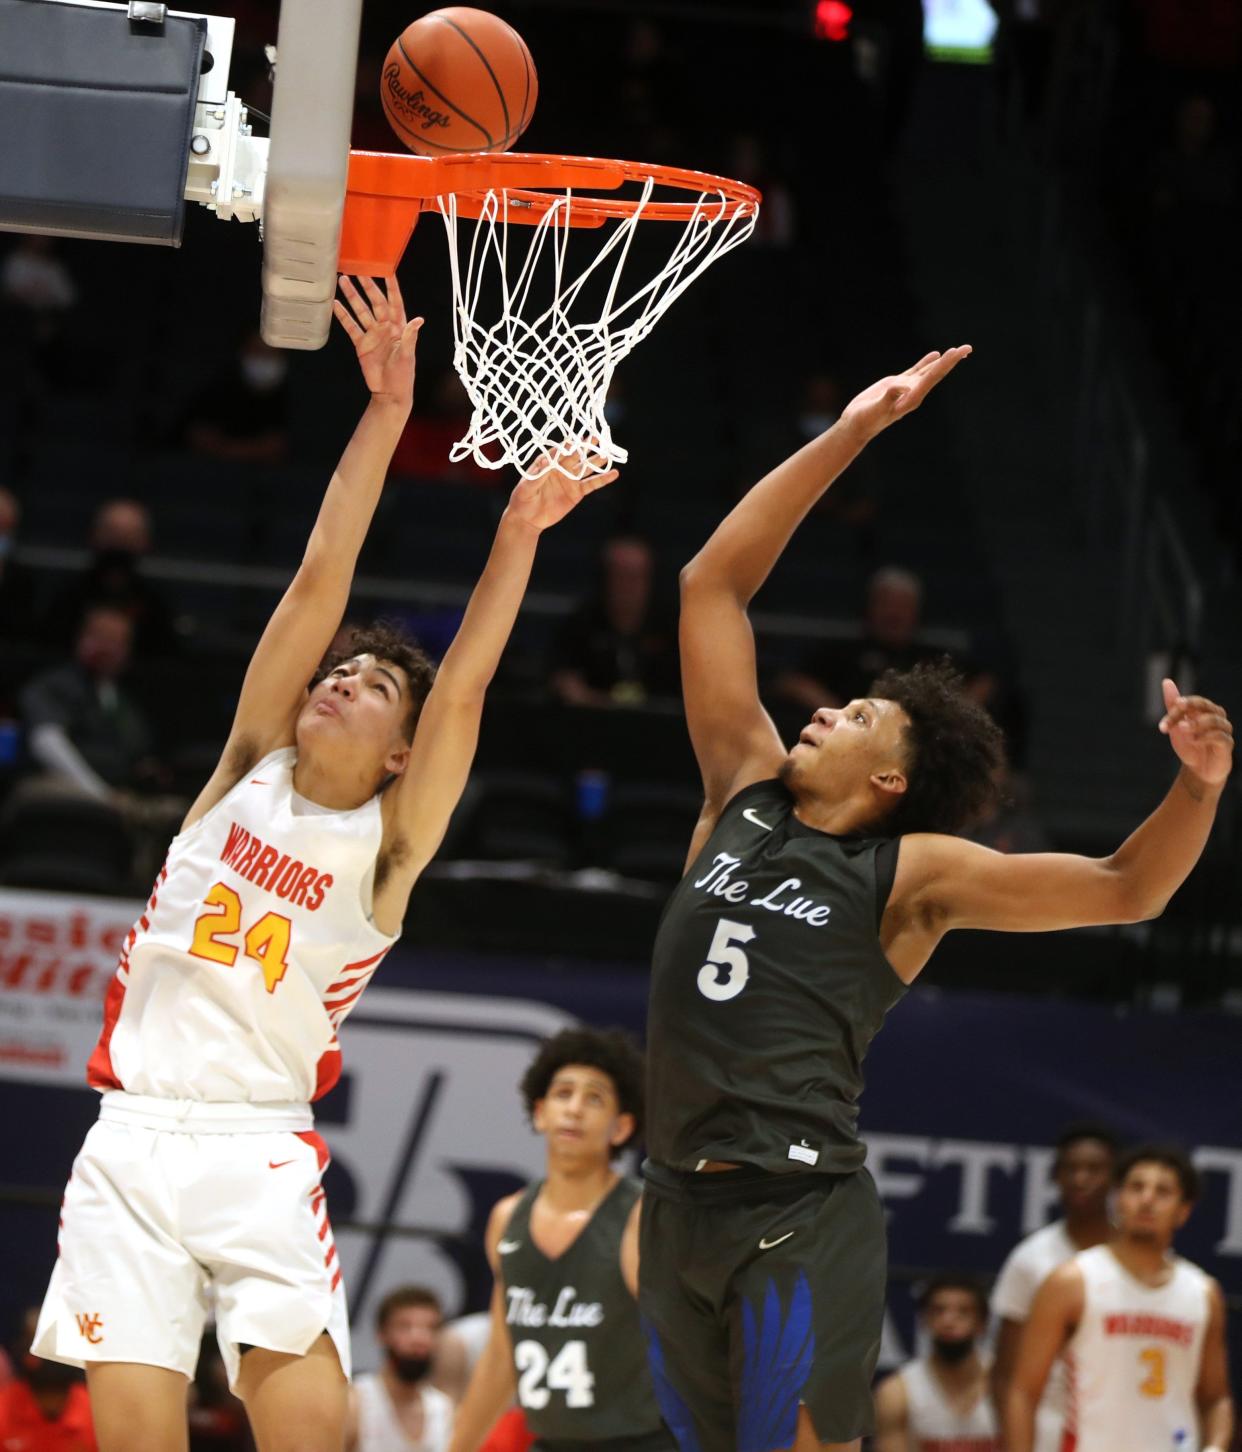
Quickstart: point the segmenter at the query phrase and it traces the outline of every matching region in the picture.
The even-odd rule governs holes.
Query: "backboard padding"
[[[270,150],[265,192],[262,333],[272,346],[316,350],[327,340],[335,288],[341,217],[345,200],[362,0],[282,0],[278,35]]]

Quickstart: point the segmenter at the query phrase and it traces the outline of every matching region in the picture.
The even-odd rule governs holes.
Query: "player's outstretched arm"
[[[1052,1272],[1037,1293],[1023,1331],[1004,1409],[1003,1432],[1003,1452],[1033,1452],[1037,1411],[1052,1365],[1081,1320],[1085,1298],[1082,1272],[1071,1262]]]
[[[465,1394],[457,1409],[447,1452],[476,1452],[499,1417],[513,1402],[516,1392],[513,1357],[499,1267],[499,1244],[520,1198],[518,1193],[499,1201],[491,1213],[485,1235],[485,1245],[495,1279],[490,1309],[491,1321],[488,1341],[476,1366]]]
[[[1205,1452],[1222,1452],[1233,1445],[1235,1413],[1231,1395],[1226,1340],[1226,1316],[1224,1300],[1219,1284],[1213,1279],[1209,1292],[1211,1300],[1209,1320],[1204,1339],[1196,1395],[1201,1424],[1201,1442]]]
[[[907,372],[880,380],[855,398],[834,425],[759,481],[728,515],[695,558],[682,570],[680,638],[683,688],[687,720],[703,779],[707,805],[697,838],[731,796],[742,787],[773,773],[785,752],[759,698],[753,633],[745,611],[804,517],[821,495],[879,432],[918,407],[927,395],[971,350],[957,347],[943,354],[930,353]]]
[[[904,839],[882,937],[898,972],[917,971],[943,932],[954,927],[1017,931],[1037,931],[1141,921],[1158,916],[1197,863],[1210,833],[1220,796],[1232,765],[1233,731],[1224,709],[1200,696],[1181,696],[1172,680],[1164,681],[1166,713],[1159,724],[1182,764],[1165,801],[1106,859],[1051,853],[1004,855],[955,837],[916,834]]]
[[[525,593],[541,532],[566,516],[583,498],[617,478],[615,470],[580,480],[555,467],[539,479],[519,481],[501,520],[487,563],[471,597],[461,625],[436,674],[435,682],[420,715],[407,766],[396,784],[384,797],[384,839],[380,856],[385,866],[374,895],[375,922],[386,932],[399,928],[413,884],[439,847],[463,791],[475,753],[485,694],[501,659]]]
[[[263,633],[244,678],[231,731],[219,767],[187,817],[187,824],[205,811],[262,755],[292,741],[295,721],[307,687],[339,627],[349,599],[356,563],[378,502],[391,458],[412,407],[416,346],[423,319],[407,320],[396,277],[386,278],[383,290],[374,279],[362,278],[362,292],[347,278],[341,277],[341,290],[351,307],[337,300],[333,309],[354,345],[371,398],[330,480],[300,566]]]
[[[910,1452],[910,1442],[908,1434],[908,1401],[904,1382],[899,1374],[894,1373],[881,1382],[875,1392],[876,1427],[874,1445],[874,1452]]]

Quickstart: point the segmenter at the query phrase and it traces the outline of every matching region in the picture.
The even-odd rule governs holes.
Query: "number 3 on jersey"
[[[1145,1373],[1145,1377],[1140,1384],[1138,1390],[1141,1395],[1155,1399],[1165,1397],[1167,1385],[1165,1355],[1162,1349],[1153,1347],[1142,1350],[1139,1354],[1139,1361]]]
[[[586,1356],[586,1343],[581,1340],[567,1341],[550,1362],[547,1351],[541,1343],[526,1339],[514,1346],[514,1362],[519,1373],[518,1398],[521,1407],[542,1411],[547,1405],[553,1390],[566,1392],[566,1407],[577,1409],[588,1408],[593,1405],[594,1375],[589,1371]]]
[[[240,949],[224,939],[238,935],[241,925],[242,903],[237,893],[225,884],[217,882],[205,897],[204,906],[213,910],[202,913],[195,923],[193,940],[189,951],[193,955],[229,968],[235,964]],[[246,956],[260,964],[267,992],[271,994],[286,974],[291,931],[290,919],[269,911],[245,933],[242,946]]]
[[[721,917],[718,922],[707,956],[707,961],[698,972],[697,981],[699,991],[711,1000],[719,1002],[732,999],[742,992],[749,978],[749,962],[746,954],[738,944],[749,943],[756,935],[756,929]]]

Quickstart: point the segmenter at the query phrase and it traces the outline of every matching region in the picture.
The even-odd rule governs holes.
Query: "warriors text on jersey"
[[[376,929],[369,916],[372,881],[383,828],[379,797],[351,811],[331,811],[299,798],[292,788],[295,749],[286,748],[265,756],[212,810],[175,838],[146,908],[127,939],[106,1001],[104,1029],[87,1071],[95,1088],[177,1099],[263,1103],[304,1103],[325,1093],[340,1075],[338,1029],[394,940]]]
[[[897,841],[832,836],[800,823],[784,785],[768,780],[743,789],[727,804],[706,844],[668,902],[655,942],[648,1023],[649,1107],[648,1149],[652,1160],[680,1170],[693,1170],[703,1159],[744,1163],[778,1173],[791,1170],[850,1171],[861,1165],[865,1154],[856,1130],[864,1053],[904,987],[882,952],[877,931],[895,872]]]
[[[1203,1271],[1183,1259],[1173,1258],[1170,1280],[1155,1288],[1131,1276],[1108,1246],[1097,1246],[1074,1257],[1084,1284],[1083,1314],[1065,1352],[1069,1378],[1069,1405],[1063,1448],[1068,1452],[1194,1452],[1200,1446],[1196,1397],[1202,1346],[1210,1314],[1210,1281]]]
[[[595,1210],[590,1221],[565,1252],[553,1260],[544,1256],[532,1240],[529,1219],[541,1185],[531,1185],[519,1201],[498,1244],[501,1285],[517,1383],[518,1399],[535,1438],[580,1442],[642,1437],[661,1432],[662,1424],[652,1385],[637,1305],[624,1279],[620,1263],[622,1235],[641,1188],[636,1180],[622,1177]]]
[[[899,1372],[906,1393],[908,1440],[912,1452],[1001,1452],[1001,1442],[994,1408],[985,1386],[981,1386],[978,1399],[969,1411],[964,1412],[954,1407],[928,1361],[919,1359],[908,1362]]]

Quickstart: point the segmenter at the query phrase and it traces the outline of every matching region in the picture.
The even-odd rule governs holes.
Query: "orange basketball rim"
[[[423,209],[439,209],[439,199],[454,196],[456,213],[463,218],[480,218],[497,192],[505,195],[507,222],[536,225],[555,209],[555,225],[597,229],[609,220],[630,218],[640,210],[643,220],[687,223],[705,207],[747,219],[757,216],[762,195],[754,188],[731,179],[691,169],[621,160],[534,153],[471,153],[440,157],[356,151],[350,153],[347,197],[342,224],[339,271],[380,276],[395,270]],[[646,184],[698,194],[698,202],[595,195],[632,183]]]
[[[628,453],[613,437],[604,404],[615,367],[644,339],[672,304],[717,260],[752,235],[761,198],[755,189],[722,177],[675,167],[573,156],[492,152],[433,157],[353,152],[350,159],[340,255],[340,270],[374,275],[393,272],[424,209],[438,213],[446,229],[453,304],[454,364],[473,407],[469,428],[449,453],[453,461],[469,457],[483,468],[516,467],[529,479],[555,467],[583,479],[625,461]],[[642,279],[624,279],[637,226],[647,220],[669,223],[658,233],[665,246],[641,249]],[[617,195],[627,184],[636,195]],[[687,196],[669,201],[668,190]]]

